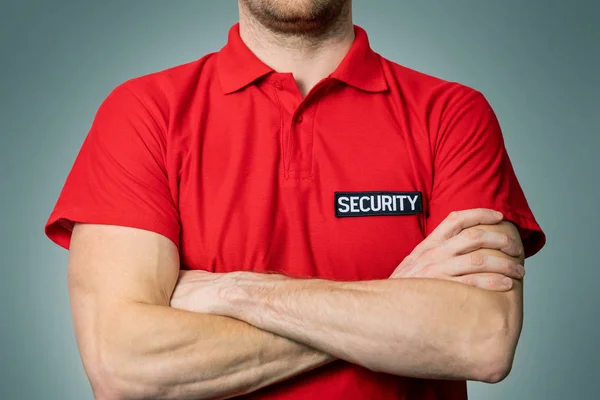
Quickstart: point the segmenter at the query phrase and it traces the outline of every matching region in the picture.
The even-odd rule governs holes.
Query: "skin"
[[[182,291],[176,288],[171,304],[176,307],[197,312],[230,316],[271,332],[302,342],[334,356],[376,371],[411,377],[446,379],[468,379],[494,383],[503,379],[510,371],[522,323],[522,306],[523,250],[516,227],[507,221],[494,225],[474,225],[473,217],[462,212],[450,216],[401,263],[388,280],[360,282],[339,282],[314,279],[292,279],[278,275],[268,275],[245,272],[225,274],[216,274],[194,271],[189,274],[204,277],[204,282]],[[491,290],[476,289],[474,285]]]
[[[221,316],[196,313],[169,307],[169,301],[178,278],[179,264],[177,248],[169,239],[152,232],[117,226],[86,224],[76,224],[73,231],[69,255],[68,276],[69,293],[76,337],[85,370],[89,378],[95,397],[100,400],[125,399],[187,399],[224,398],[251,392],[328,362],[331,357],[300,343],[261,330],[241,321]]]
[[[254,391],[341,358],[377,370],[405,375],[497,381],[508,373],[521,325],[522,273],[522,249],[516,228],[488,210],[469,210],[454,214],[408,256],[388,280],[339,284],[323,280],[295,280],[281,276],[242,273],[214,274],[201,271],[181,272],[176,245],[157,233],[124,227],[76,223],[71,240],[68,271],[69,292],[76,336],[85,369],[97,399],[181,399],[226,398]],[[303,95],[337,67],[353,41],[350,1],[304,0],[240,0],[240,33],[251,51],[277,71],[292,72]],[[368,337],[394,343],[393,351],[385,351]],[[338,344],[317,330],[318,325],[342,339]],[[394,318],[398,322],[385,329],[373,329]],[[511,286],[500,285],[505,276],[512,277]],[[338,308],[317,307],[323,303],[339,304]],[[443,328],[453,322],[460,331]],[[412,303],[412,307],[394,307],[390,305]],[[419,344],[414,337],[424,337]]]
[[[322,79],[334,71],[346,54],[354,39],[354,33],[351,15],[351,1],[340,0],[239,0],[240,18],[240,34],[243,41],[256,56],[276,71],[292,73],[303,96]]]
[[[243,0],[239,2],[242,11],[252,16],[260,25],[283,38],[297,37],[317,43],[336,35],[347,26],[350,20],[351,2],[347,0],[290,0],[286,1],[276,0]]]
[[[482,309],[462,308],[452,309],[452,320],[469,322],[462,327],[464,335],[428,337],[432,351],[413,357],[384,352],[377,368],[372,357],[362,359],[359,341],[341,350],[307,336],[306,341],[332,352],[318,350],[308,344],[259,328],[241,320],[217,314],[220,308],[226,314],[252,298],[262,308],[271,301],[258,296],[240,297],[237,288],[251,291],[279,280],[287,283],[294,282],[282,276],[251,274],[240,280],[240,273],[220,274],[192,271],[180,275],[177,247],[163,236],[138,229],[105,225],[75,224],[69,256],[68,281],[75,331],[83,362],[97,399],[178,399],[223,398],[250,392],[323,365],[337,358],[344,358],[375,369],[396,368],[407,376],[422,376],[426,366],[437,365],[427,376],[493,381],[498,380],[508,371],[520,328],[521,286],[517,279],[511,289],[498,285],[504,273],[516,277],[520,275],[516,262],[500,262],[513,259],[501,250],[506,248],[508,236],[498,232],[478,238],[466,234],[462,251],[491,252],[481,263],[456,267],[459,256],[444,258],[438,250],[441,245],[409,258],[395,270],[400,274],[411,274],[411,278],[392,278],[403,285],[392,288],[403,291],[407,301],[424,300],[422,315],[448,314],[446,304],[472,296],[473,303]],[[461,211],[461,218],[455,218],[451,230],[462,232],[460,226],[489,226],[500,222],[489,210]],[[436,319],[415,318],[420,310],[414,308],[411,315],[389,314],[391,308],[383,308],[376,315],[384,321],[401,317],[403,323],[419,335],[435,325]],[[343,289],[353,293],[369,293],[369,303],[389,296],[382,283],[357,282]],[[490,335],[497,333],[497,318],[509,327],[510,335],[503,335],[493,348],[488,347]],[[456,351],[455,356],[432,350],[452,340],[464,340],[447,347]],[[340,312],[336,323],[351,332],[366,323],[341,324],[340,319],[346,314]],[[319,303],[324,289],[315,286],[310,303]],[[492,277],[493,286],[476,278],[482,271]],[[311,330],[308,325],[289,336],[310,335]],[[474,285],[482,285],[486,290],[450,281],[459,278]],[[224,293],[234,294],[231,306],[223,305]],[[470,319],[468,315],[475,312],[477,316],[490,315],[494,318]],[[281,286],[274,296],[283,296],[289,288]],[[518,242],[508,247],[518,250],[505,250],[512,254],[520,251]],[[490,354],[490,348],[499,359],[491,360],[481,354]],[[431,304],[427,297],[439,297],[439,302]],[[472,279],[459,273],[471,272]],[[285,303],[299,305],[295,299]],[[453,364],[445,365],[449,358],[454,360]],[[251,280],[259,286],[247,285]],[[363,340],[370,331],[363,331]],[[496,311],[491,315],[489,305]],[[372,322],[375,314],[367,317]],[[471,354],[466,360],[462,354]],[[489,364],[497,367],[490,371]],[[499,297],[489,297],[493,292]]]

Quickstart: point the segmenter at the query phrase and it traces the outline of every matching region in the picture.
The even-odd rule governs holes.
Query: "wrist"
[[[247,321],[251,319],[251,315],[260,315],[260,311],[265,305],[269,303],[269,299],[274,291],[276,282],[289,279],[281,275],[256,273],[241,271],[238,271],[227,274],[224,278],[219,291],[219,297],[218,302],[220,306],[219,314],[226,316]]]

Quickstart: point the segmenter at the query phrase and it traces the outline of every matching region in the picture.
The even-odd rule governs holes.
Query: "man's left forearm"
[[[506,310],[517,303],[509,301],[511,296],[519,296],[522,289],[521,281],[517,281],[510,292],[496,293],[453,282],[430,279],[396,279],[356,282],[338,282],[316,279],[302,280],[248,273],[233,273],[226,285],[217,312],[242,320],[262,329],[296,340],[345,360],[364,366],[372,370],[406,376],[445,379],[464,379],[494,382],[502,379],[510,368],[520,328],[520,310]]]

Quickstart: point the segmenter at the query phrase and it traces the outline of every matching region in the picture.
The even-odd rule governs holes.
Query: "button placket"
[[[312,179],[313,150],[314,136],[314,119],[320,96],[329,86],[330,80],[325,80],[317,84],[303,99],[291,77],[282,78],[274,76],[269,84],[273,85],[275,97],[280,108],[281,124],[281,147],[283,174],[285,180],[291,179],[295,181]]]

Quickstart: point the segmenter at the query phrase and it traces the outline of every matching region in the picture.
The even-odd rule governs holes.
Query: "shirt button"
[[[280,81],[276,81],[275,80],[274,85],[278,90],[282,90],[283,88],[283,86],[281,82]]]
[[[295,119],[296,124],[297,123],[301,123],[303,120],[303,119],[302,115],[298,115]]]

